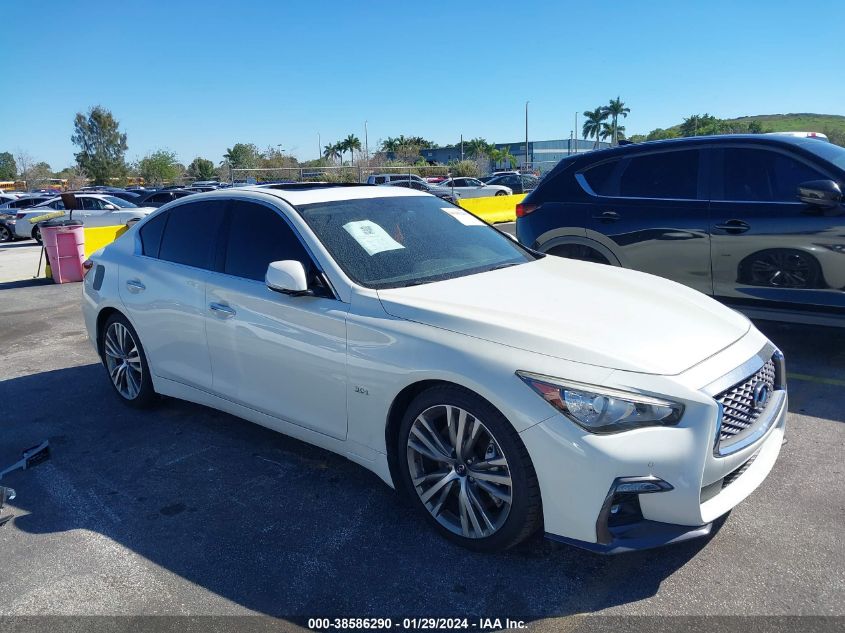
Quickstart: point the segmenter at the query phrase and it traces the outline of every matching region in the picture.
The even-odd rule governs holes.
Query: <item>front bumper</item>
[[[718,428],[719,407],[700,387],[695,392],[699,402],[689,401],[684,418],[676,427],[649,427],[612,435],[593,435],[579,429],[563,415],[557,415],[524,431],[521,436],[532,458],[540,482],[546,537],[602,553],[616,553],[651,548],[708,535],[713,521],[724,515],[758,488],[775,464],[783,442],[788,405],[785,390],[778,392],[760,426],[765,428],[752,442],[727,456],[714,455],[713,440]],[[622,478],[655,478],[668,484],[669,489],[614,498],[614,484]],[[613,518],[610,509],[629,508],[619,517]]]

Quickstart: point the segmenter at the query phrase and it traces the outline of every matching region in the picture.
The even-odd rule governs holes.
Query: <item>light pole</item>
[[[529,156],[528,137],[528,104],[531,102],[526,100],[525,105],[525,169],[528,169]]]
[[[318,139],[318,154],[317,158],[318,162],[321,159],[322,155],[322,150],[321,137],[319,132],[317,133]]]
[[[369,165],[368,142],[368,130],[367,126],[368,122],[366,119],[364,123],[365,139],[365,157],[367,168]]]

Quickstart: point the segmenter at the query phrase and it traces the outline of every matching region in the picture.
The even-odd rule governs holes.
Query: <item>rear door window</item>
[[[161,241],[165,226],[167,221],[168,213],[161,213],[152,218],[141,226],[139,230],[139,235],[141,243],[141,251],[143,255],[151,257],[158,258]]]
[[[168,218],[161,240],[159,258],[171,262],[207,269],[213,269],[215,248],[225,212],[226,201],[211,200],[181,205],[169,211]]]
[[[595,193],[602,196],[662,199],[698,199],[699,154],[699,150],[683,150],[672,152],[665,152],[615,160],[602,163],[584,172],[584,177]]]

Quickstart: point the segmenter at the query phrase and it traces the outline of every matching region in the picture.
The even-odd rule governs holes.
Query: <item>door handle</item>
[[[209,303],[209,309],[221,318],[227,319],[236,316],[236,311],[230,306],[218,303]]]
[[[726,223],[714,225],[714,228],[720,230],[730,233],[743,233],[747,231],[751,228],[749,224],[741,220],[733,219],[725,222]]]
[[[621,216],[617,213],[613,211],[606,211],[599,214],[593,215],[592,219],[608,222],[614,222],[620,220]]]
[[[129,292],[136,294],[141,292],[145,290],[145,285],[140,281],[136,279],[131,279],[126,281],[126,286]]]

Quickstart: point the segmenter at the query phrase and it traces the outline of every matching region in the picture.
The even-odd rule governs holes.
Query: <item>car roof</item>
[[[338,186],[328,185],[308,187],[301,187],[280,185],[267,187],[251,185],[247,186],[206,192],[190,197],[191,201],[221,197],[230,197],[242,193],[255,193],[273,196],[283,200],[294,206],[333,201],[420,196],[426,196],[431,195],[420,191],[398,187],[385,187],[364,185],[352,186]]]

